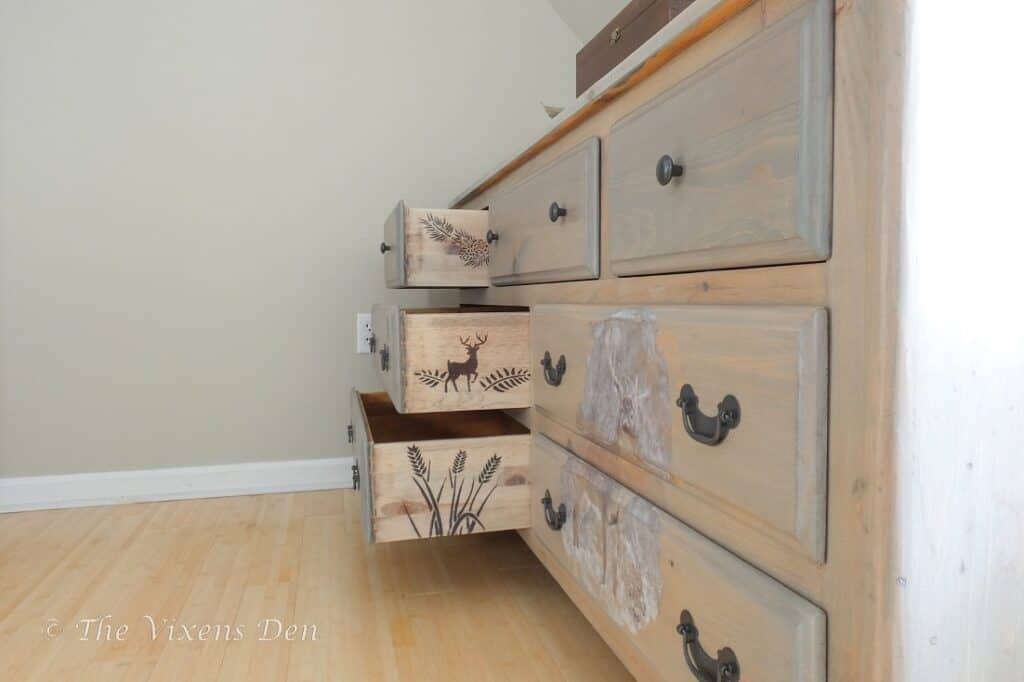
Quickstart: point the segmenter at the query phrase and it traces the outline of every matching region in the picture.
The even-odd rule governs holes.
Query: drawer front
[[[546,365],[535,388],[535,405],[542,413],[669,483],[676,490],[692,496],[759,530],[767,524],[779,541],[817,562],[824,561],[826,500],[827,316],[825,309],[812,307],[685,306],[618,309],[604,306],[540,305],[533,308],[532,347],[534,358]],[[701,528],[713,536],[715,528]]]
[[[607,185],[612,269],[618,276],[823,260],[829,256],[831,236],[832,42],[832,0],[814,0],[617,123],[609,135]]]
[[[425,312],[403,309],[397,315],[400,336],[399,363],[390,363],[388,385],[397,387],[397,393],[391,393],[398,411],[404,413],[523,408],[531,405],[532,365],[529,356],[529,312]]]
[[[371,486],[372,482],[369,476],[370,447],[370,441],[367,415],[359,391],[353,390],[351,395],[350,406],[349,439],[352,455],[355,460],[352,471],[353,487],[359,493],[362,525],[365,537],[368,542],[373,542],[372,519],[370,503],[372,497]]]
[[[491,281],[498,285],[590,279],[596,278],[599,272],[600,176],[600,143],[597,137],[587,140],[545,168],[493,200],[490,206],[490,228],[498,239],[491,244]]]
[[[824,682],[826,678],[826,615],[816,606],[618,484],[610,481],[603,501],[604,537],[589,553],[564,553],[568,568],[608,614],[633,641],[659,677],[665,680],[717,680],[711,658],[736,664],[741,674],[737,679],[765,682]],[[561,450],[542,436],[535,436],[534,457],[540,452]],[[562,450],[563,466],[589,467]],[[679,628],[681,621],[693,626],[685,644]],[[591,565],[601,565],[600,580],[585,576],[595,573]],[[688,655],[697,672],[688,667]],[[573,503],[568,491],[567,507]]]
[[[525,528],[530,525],[529,435],[522,435],[375,444],[372,449],[371,480],[372,531],[375,543]]]
[[[456,414],[427,414],[405,415],[398,413],[386,393],[361,393],[353,389],[351,407],[352,443],[357,465],[363,525],[368,542],[385,542],[524,528],[530,524],[530,431],[504,413],[491,411]]]
[[[444,287],[486,287],[489,283],[489,249],[486,237],[488,226],[488,215],[486,211],[470,210],[413,208],[400,201],[385,222],[380,250],[385,260],[386,283],[389,288]]]
[[[397,406],[401,392],[401,373],[398,368],[402,366],[402,348],[400,332],[400,311],[399,306],[373,305],[371,315],[373,330],[373,362],[382,385]]]

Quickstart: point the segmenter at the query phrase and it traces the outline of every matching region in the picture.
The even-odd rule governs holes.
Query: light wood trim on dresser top
[[[896,654],[893,640],[900,626],[893,606],[897,586],[894,549],[899,540],[891,526],[893,499],[893,376],[898,350],[899,258],[903,168],[901,162],[906,6],[902,0],[835,0],[835,51],[832,257],[821,263],[625,278],[614,278],[608,263],[607,224],[603,224],[600,280],[494,288],[460,293],[464,303],[530,305],[534,303],[669,304],[798,304],[826,306],[830,313],[829,462],[827,558],[823,565],[795,556],[768,538],[727,519],[709,517],[715,511],[692,502],[669,510],[698,529],[716,527],[715,539],[823,608],[828,615],[828,682],[891,682]],[[452,206],[482,209],[495,196],[590,135],[606,139],[614,122],[803,4],[804,0],[698,3],[704,14],[699,28],[682,32],[666,51],[606,77],[623,85],[574,105],[541,140],[456,199]],[[552,421],[525,411],[516,415],[644,494],[641,480],[610,454]],[[546,564],[552,563],[525,531],[524,536]],[[579,599],[555,567],[551,570],[575,600]],[[598,625],[599,632],[614,646],[615,634]]]

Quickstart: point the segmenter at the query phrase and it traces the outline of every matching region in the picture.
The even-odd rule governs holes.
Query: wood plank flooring
[[[0,515],[0,680],[295,680],[630,680],[629,674],[514,532],[367,547],[361,536],[358,499],[353,491],[327,491],[33,512]],[[297,626],[288,642],[288,625]],[[85,621],[110,616],[100,624]]]

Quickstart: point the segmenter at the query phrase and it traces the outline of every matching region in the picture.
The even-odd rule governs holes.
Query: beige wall
[[[547,124],[538,100],[566,104],[573,90],[573,56],[580,43],[545,1],[431,0],[257,2],[100,0],[96,2],[0,0],[0,477],[348,455],[344,435],[350,386],[376,387],[370,356],[354,355],[354,314],[381,300],[424,302],[427,295],[386,291],[377,250],[380,224],[398,198],[440,206]]]

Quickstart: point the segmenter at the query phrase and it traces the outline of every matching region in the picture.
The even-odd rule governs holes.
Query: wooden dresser
[[[460,287],[462,308],[426,310],[380,307],[373,312],[379,365],[387,394],[354,394],[352,427],[370,542],[515,528],[638,679],[770,682],[886,682],[901,679],[896,595],[907,581],[897,568],[892,468],[898,221],[890,219],[901,194],[896,167],[900,147],[902,4],[885,0],[699,0],[561,114],[542,137],[443,208],[398,207],[386,225],[381,250],[392,287]]]

